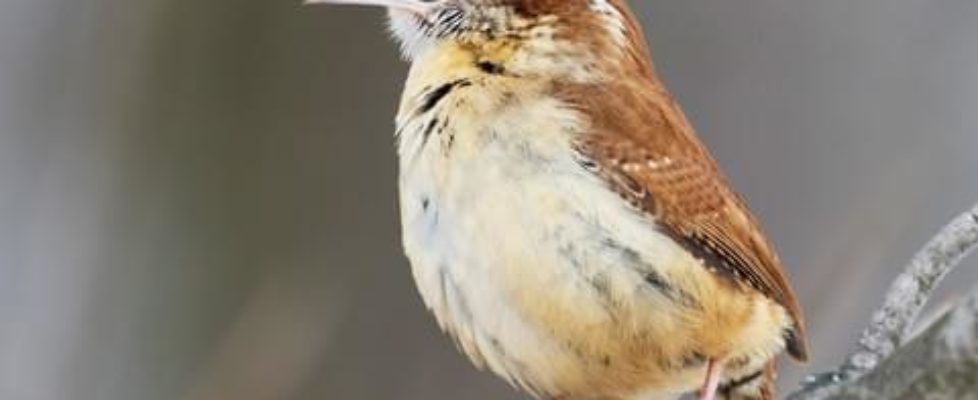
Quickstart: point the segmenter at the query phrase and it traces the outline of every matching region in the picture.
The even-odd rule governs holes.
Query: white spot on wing
[[[627,28],[621,11],[608,0],[590,0],[590,8],[599,14],[605,22],[606,28],[619,47],[624,47],[627,41]]]

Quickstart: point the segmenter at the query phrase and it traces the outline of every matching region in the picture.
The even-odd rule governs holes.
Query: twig
[[[916,254],[905,271],[898,276],[888,291],[883,304],[875,313],[869,326],[863,331],[857,348],[836,371],[820,374],[808,380],[802,390],[788,397],[793,400],[822,399],[839,392],[845,383],[853,381],[874,368],[903,343],[919,313],[938,284],[956,265],[978,246],[978,203],[971,210],[957,217],[946,226],[922,249]]]
[[[978,245],[978,204],[969,211],[959,216],[952,221],[920,251],[915,255],[905,272],[899,275],[888,291],[883,305],[874,315],[871,323],[862,334],[859,343],[859,349],[849,356],[842,368],[843,371],[867,371],[875,367],[877,363],[887,356],[904,341],[919,313],[941,280]]]
[[[900,348],[870,371],[858,378],[842,385],[831,391],[810,398],[842,400],[883,399],[938,399],[957,400],[978,399],[978,320],[978,288],[967,299],[942,317],[922,333]]]

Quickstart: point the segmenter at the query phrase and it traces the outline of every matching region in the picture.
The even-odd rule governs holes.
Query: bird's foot
[[[722,363],[716,360],[711,359],[708,364],[707,373],[703,388],[701,390],[699,400],[715,400],[715,398],[719,385],[723,367]]]

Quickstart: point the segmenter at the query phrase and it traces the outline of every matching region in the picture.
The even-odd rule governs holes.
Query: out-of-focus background
[[[0,398],[7,400],[525,399],[494,378],[474,370],[438,331],[419,300],[400,249],[391,120],[406,67],[385,35],[382,11],[300,5],[297,1],[187,0],[1,0],[0,5]],[[786,259],[808,316],[815,354],[809,372],[834,364],[846,352],[891,279],[917,247],[943,223],[978,198],[978,6],[974,0],[746,0],[633,1],[648,31],[661,73],[740,190],[747,197]],[[949,301],[978,283],[978,261],[971,260],[944,286],[940,301]],[[804,370],[786,361],[785,385],[796,383]]]

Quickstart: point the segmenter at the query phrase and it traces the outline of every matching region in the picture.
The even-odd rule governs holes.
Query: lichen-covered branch
[[[902,274],[898,276],[887,293],[883,306],[874,314],[870,326],[865,329],[860,338],[858,350],[851,354],[842,368],[844,372],[861,372],[870,370],[904,341],[919,313],[938,284],[967,254],[978,246],[978,204],[971,210],[957,217],[950,223],[921,250],[914,257],[910,264]]]
[[[802,390],[790,396],[791,400],[803,400],[831,398],[853,386],[849,384],[865,381],[859,378],[868,373],[865,379],[882,374],[890,379],[897,379],[896,371],[884,370],[880,363],[905,342],[916,318],[939,282],[963,259],[978,246],[978,203],[972,209],[954,219],[946,226],[922,249],[916,254],[905,271],[898,276],[887,293],[884,303],[874,315],[870,324],[863,332],[856,349],[838,370],[814,376]],[[915,343],[931,338],[946,329],[936,325],[922,335]],[[893,357],[894,362],[905,358],[911,350],[910,346],[900,349],[900,354]],[[952,314],[967,313],[968,303]],[[969,333],[971,338],[978,338],[978,330],[972,329]],[[978,381],[978,370],[972,369],[971,373]],[[971,301],[977,301],[973,295]]]
[[[957,400],[978,399],[978,288],[967,299],[942,317],[926,330],[901,347],[871,370],[854,380],[793,396],[792,399],[823,399],[846,400],[869,399],[940,399]]]

